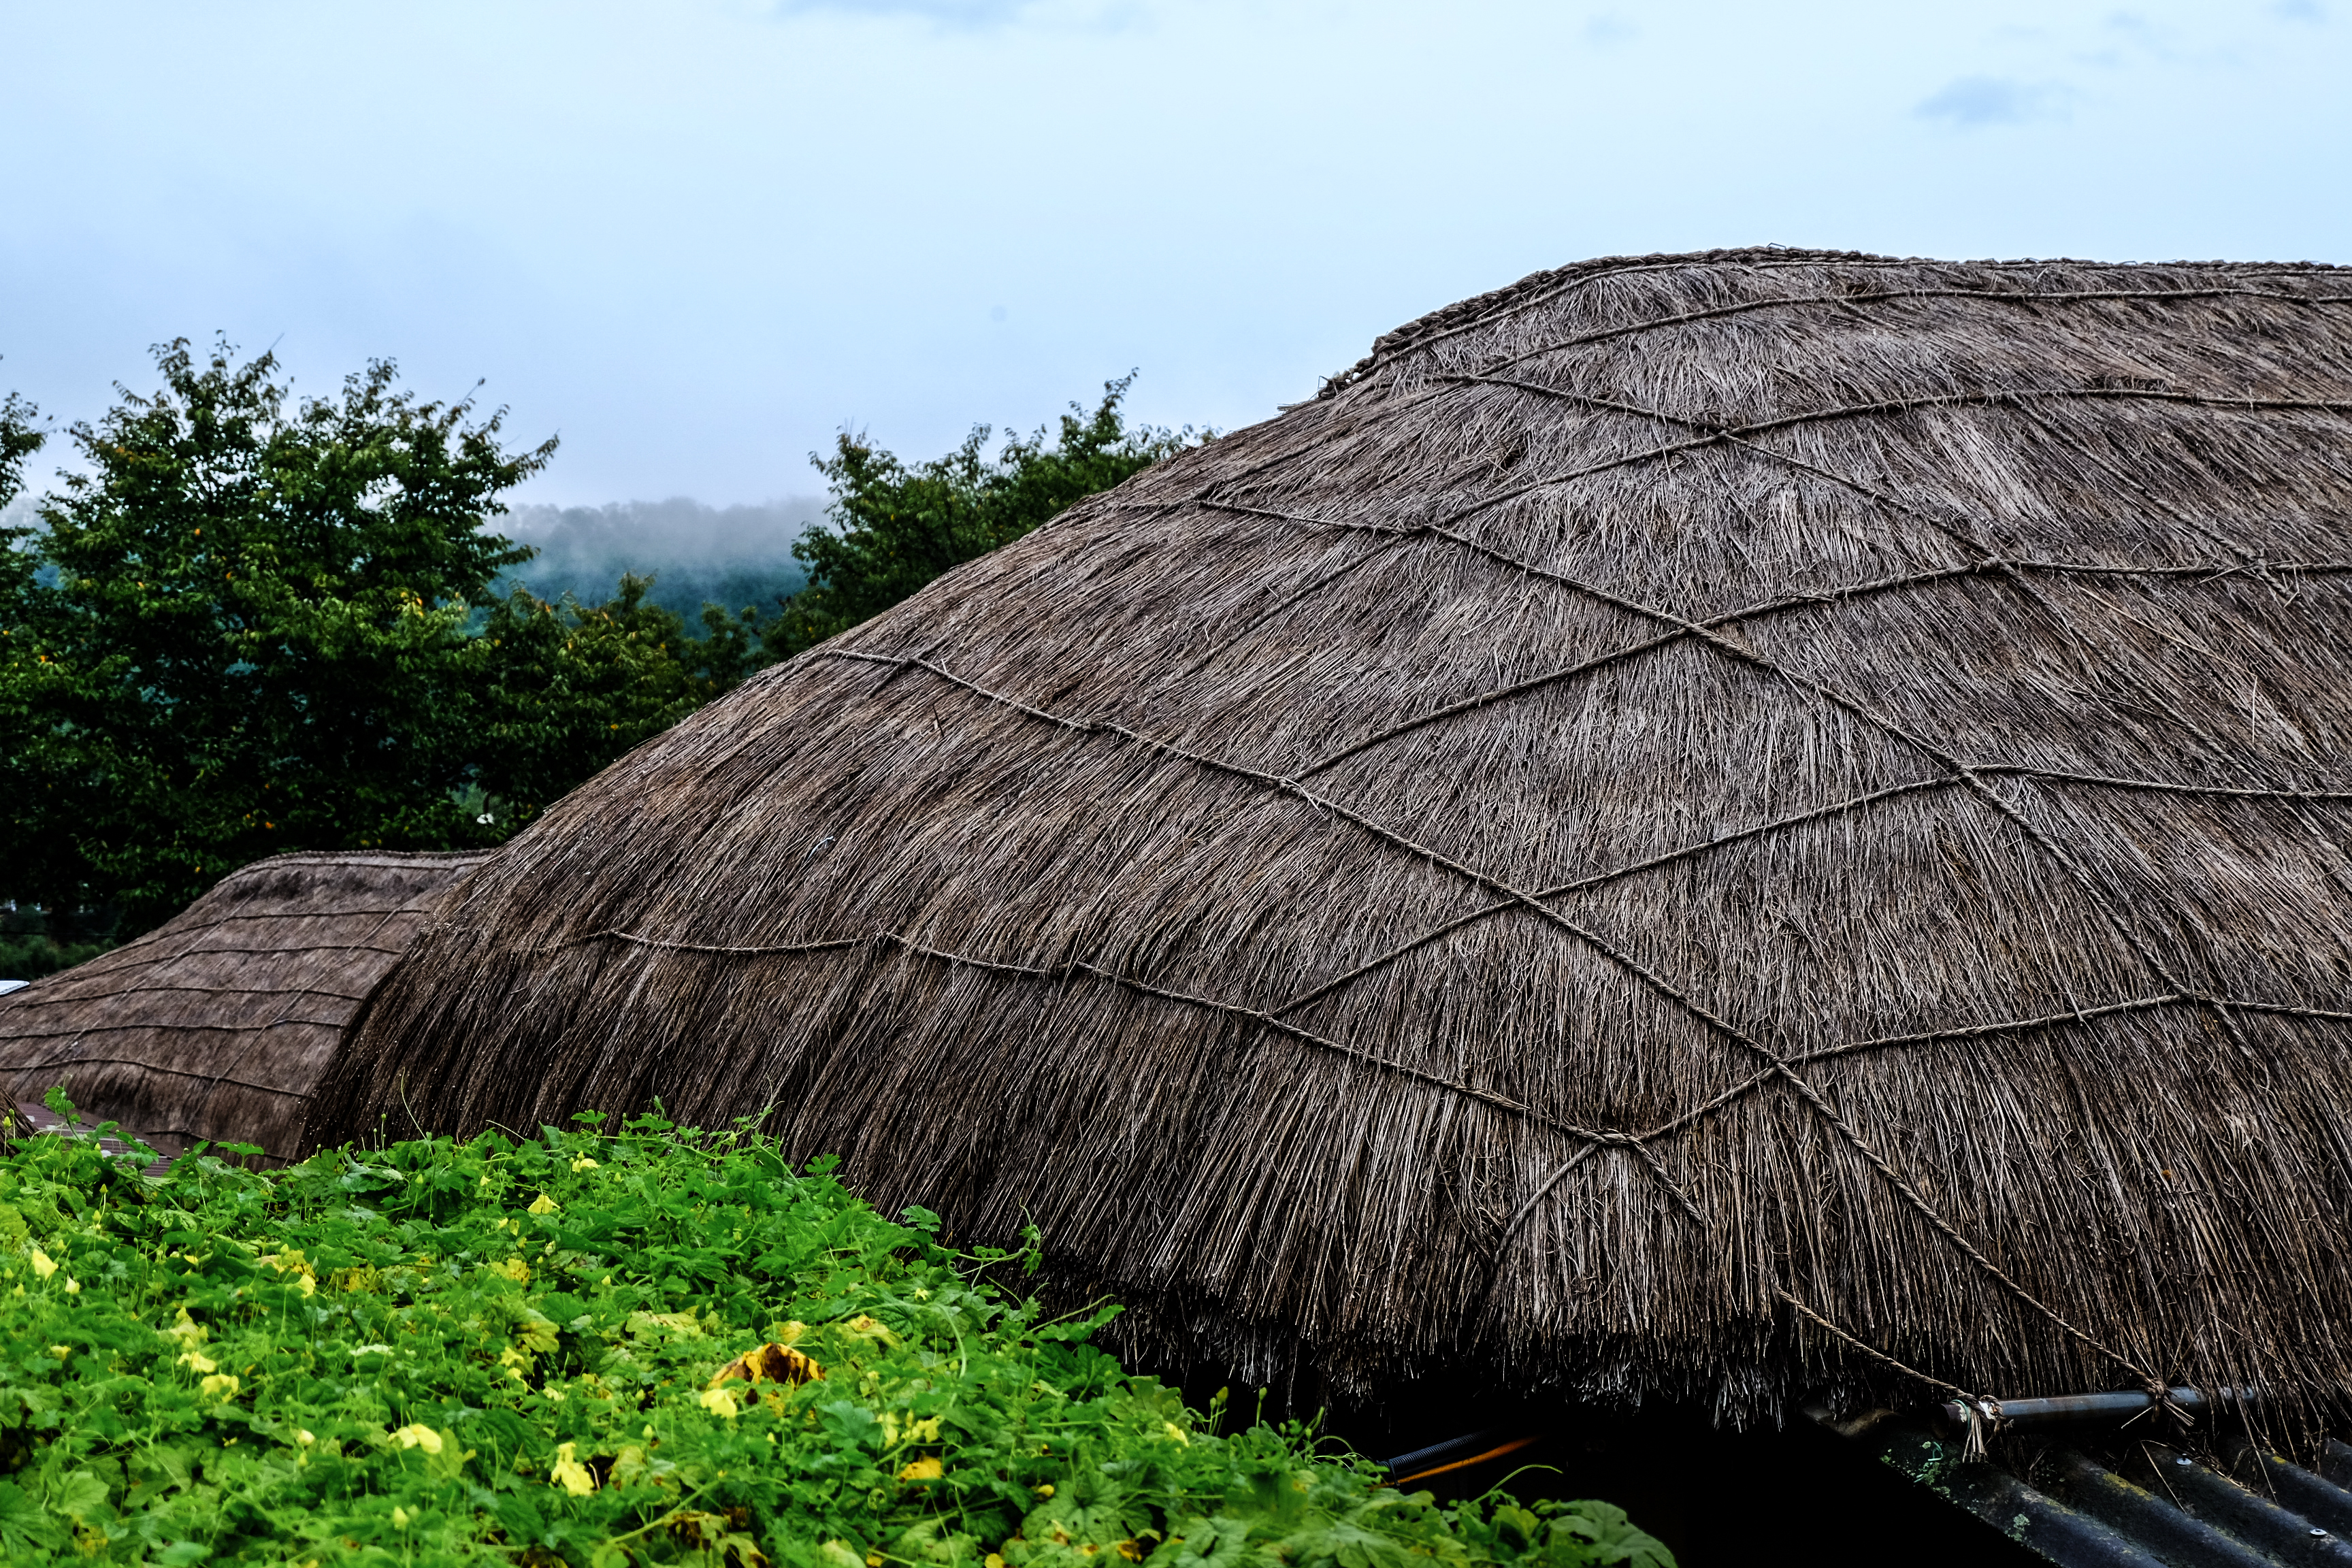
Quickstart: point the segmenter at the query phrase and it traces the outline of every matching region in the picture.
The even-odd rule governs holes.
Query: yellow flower
[[[224,1398],[233,1397],[239,1391],[240,1380],[236,1374],[215,1374],[204,1377],[200,1384],[200,1391],[206,1395],[217,1395]]]
[[[548,1215],[559,1212],[559,1205],[543,1192],[528,1207],[528,1212],[534,1215]]]
[[[315,1435],[307,1429],[298,1429],[295,1435],[299,1444],[307,1447],[316,1442]]]
[[[1182,1445],[1189,1446],[1189,1436],[1187,1432],[1172,1423],[1163,1422],[1163,1429],[1166,1436]]]
[[[392,1514],[392,1519],[396,1528],[405,1529],[415,1517],[403,1507],[395,1506]]]
[[[402,1448],[422,1448],[426,1454],[437,1456],[443,1452],[444,1445],[440,1434],[432,1427],[420,1424],[411,1424],[396,1430],[391,1435]]]
[[[203,1342],[206,1335],[203,1327],[194,1322],[184,1306],[179,1310],[176,1322],[173,1326],[161,1331],[166,1337],[178,1338],[190,1347]]]
[[[725,1418],[733,1419],[739,1415],[739,1407],[730,1391],[723,1387],[705,1389],[698,1398],[702,1406]]]
[[[64,1344],[53,1344],[48,1347],[49,1353],[62,1361],[69,1357],[72,1349],[68,1346]]]
[[[936,1457],[925,1456],[910,1461],[898,1471],[898,1479],[907,1481],[928,1481],[939,1479],[943,1472],[942,1461]]]
[[[37,1277],[45,1280],[56,1273],[58,1266],[42,1249],[35,1247],[30,1255],[31,1264]]]
[[[983,1560],[983,1568],[1004,1568],[1004,1560],[1000,1553],[991,1552]]]
[[[1050,1483],[1045,1483],[1034,1489],[1035,1495],[1042,1499],[1051,1499],[1055,1494],[1055,1488]]]
[[[566,1492],[574,1496],[587,1496],[595,1489],[595,1479],[575,1458],[575,1443],[566,1441],[558,1447],[556,1462],[549,1474],[550,1484],[562,1486]]]
[[[178,1359],[179,1363],[189,1367],[199,1374],[214,1373],[216,1369],[216,1363],[198,1352],[191,1351],[183,1353]]]
[[[82,1288],[78,1279],[68,1277],[64,1289],[68,1295],[78,1295]]]
[[[571,1169],[576,1173],[599,1168],[599,1162],[586,1156],[581,1156],[571,1163]]]

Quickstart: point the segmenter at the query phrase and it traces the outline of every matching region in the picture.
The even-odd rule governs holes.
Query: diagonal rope
[[[1961,300],[2026,306],[2059,303],[2095,303],[2133,301],[2167,302],[2240,298],[2310,306],[2352,303],[2352,294],[2305,294],[2242,287],[2161,289],[2008,290],[1958,289],[1908,289],[1771,297],[1680,312],[1587,331],[1516,353],[1487,365],[1482,374],[1491,374],[1543,355],[1686,324],[1777,309],[1824,305],[1844,308],[1915,300]]]
[[[1521,496],[1616,469],[1713,446],[1804,426],[1843,420],[1898,416],[1932,408],[2015,405],[2068,399],[2137,401],[2255,412],[2310,412],[2352,415],[2352,400],[2232,397],[2152,389],[2057,386],[2019,388],[1920,395],[1835,405],[1758,420],[1738,426],[1707,426],[1701,435],[1663,443],[1532,480],[1492,495],[1445,515],[1443,524],[1455,523]],[[1501,386],[1580,403],[1591,401],[1584,395],[1515,378],[1454,374],[1442,379],[1457,384]],[[1698,421],[1659,413],[1653,416],[1688,426]]]
[[[1440,342],[1494,324],[1552,300],[1591,282],[1643,273],[1683,269],[1763,272],[1835,268],[1854,271],[1918,271],[1923,265],[1919,260],[1861,257],[1814,256],[1782,259],[1767,258],[1733,261],[1685,256],[1668,260],[1600,268],[1580,274],[1524,298],[1500,301],[1493,309],[1451,326],[1421,334],[1397,344],[1391,354],[1399,357],[1434,346]],[[2318,276],[2320,268],[2286,269],[2270,276]],[[1377,350],[1359,369],[1368,372],[1381,357]]]
[[[2012,824],[2024,837],[2065,871],[2150,973],[2178,989],[2181,988],[2119,910],[2067,851],[1958,758],[1826,683],[1796,671],[1721,635],[1718,628],[1627,597],[1576,577],[1545,568],[1443,524],[1423,524],[1417,531],[1451,541],[1466,550],[1532,577],[1554,583],[1630,615],[1664,624],[1736,660],[1760,668],[1857,718],[1926,755],[1966,784],[1973,794]],[[2226,1008],[2216,1006],[2213,1014],[2240,1053],[2252,1057],[2252,1048]],[[1751,449],[1773,458],[1782,455],[1758,445]],[[1961,536],[1955,536],[1973,551],[1983,549]],[[2006,564],[1992,556],[1990,565]]]
[[[1629,952],[1507,882],[1446,857],[1287,779],[1179,747],[1108,721],[1071,720],[972,682],[926,658],[821,647],[819,655],[904,668],[919,668],[976,695],[1073,732],[1115,734],[1142,747],[1289,795],[1419,858],[1507,897],[1558,929],[1570,934],[1702,1023],[1758,1056],[1933,1228],[2018,1301],[2039,1313],[2067,1335],[2151,1383],[2154,1378],[2127,1356],[2100,1342],[2035,1296],[1989,1258],[1949,1221],[1846,1120],[1787,1059],[1720,1016]],[[1763,657],[1730,645],[1730,652],[1772,668]],[[1801,679],[1790,672],[1780,672],[1794,684]],[[1959,771],[1958,763],[1946,757],[1947,765]],[[1723,639],[1707,632],[1710,643]]]

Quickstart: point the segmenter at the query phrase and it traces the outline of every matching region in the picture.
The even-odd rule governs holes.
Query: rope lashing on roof
[[[598,930],[533,949],[550,953],[606,940],[646,950],[725,957],[790,957],[881,944],[938,962],[1039,981],[1065,981],[1080,973],[1147,995],[1258,1024],[1301,1044],[1342,1055],[1579,1138],[1584,1146],[1545,1177],[1498,1232],[1507,1238],[1556,1184],[1604,1148],[1621,1147],[1640,1155],[1688,1215],[1705,1224],[1697,1207],[1646,1147],[1753,1093],[1779,1076],[1769,1068],[1750,1074],[1709,1099],[1642,1131],[1629,1132],[1593,1129],[1554,1116],[1504,1095],[1297,1027],[1273,1013],[1207,995],[1176,991],[1076,960],[1052,965],[1017,963],[936,948],[888,931],[866,936],[768,944],[720,944],[656,939],[617,930]],[[2024,1033],[2169,1006],[2228,1006],[2240,1011],[2352,1023],[2352,1013],[2231,997],[2168,994],[2076,1008],[2051,1014],[1849,1041],[1801,1052],[1784,1059],[1793,1067],[1870,1051]]]
[[[2302,412],[2352,414],[2352,401],[2228,396],[2154,389],[2084,387],[2021,387],[1966,393],[1936,394],[1831,406],[1728,426],[1706,426],[1704,434],[1601,460],[1497,492],[1446,515],[1445,523],[1454,523],[1523,495],[1603,473],[1737,439],[1803,426],[1854,418],[1896,417],[1927,409],[1977,406],[1992,407],[2074,399],[2147,401],[2247,412]],[[1444,378],[1458,383],[1500,384],[1579,402],[1582,395],[1534,383],[1464,375]],[[1695,421],[1679,417],[1673,422],[1688,425]]]
[[[2154,975],[2180,989],[2114,904],[2067,852],[1984,782],[1982,773],[1906,731],[1863,704],[1819,680],[1797,673],[1754,651],[1714,634],[1727,620],[1700,624],[1614,594],[1496,549],[1441,523],[1408,528],[1317,520],[1322,526],[1360,527],[1376,531],[1442,537],[1526,574],[1557,583],[1630,614],[1662,620],[1740,660],[1780,676],[1929,756],[2013,825],[2034,847],[2058,864],[2101,911],[2110,926]],[[1573,478],[1650,455],[1686,449],[1719,437],[1731,437],[1740,448],[1782,460],[1863,491],[1922,519],[1948,535],[1954,531],[1947,525],[1864,484],[1739,437],[1816,419],[1904,410],[1934,404],[2021,402],[2025,396],[2142,397],[2157,401],[2233,406],[2352,411],[2352,403],[2327,400],[2213,398],[2197,395],[2131,389],[2053,388],[1999,394],[1945,395],[1939,397],[1857,404],[1730,428],[1702,426],[1691,419],[1658,413],[1656,418],[1706,429],[1705,438],[1670,445],[1582,469],[1565,477]],[[2216,1002],[2210,1007],[2223,1031],[2241,1053],[2251,1059],[2254,1053],[2226,1005]],[[1969,571],[1999,570],[2015,579],[2021,567],[1958,535],[1955,541],[1985,555]],[[1455,511],[1446,519],[1449,523],[1549,482],[1539,480]],[[1588,403],[1606,403],[1559,389],[1516,382],[1511,384]],[[1360,743],[1340,755],[1352,755],[1386,735]],[[2243,563],[2233,563],[2211,575],[2245,570]],[[1674,637],[1650,639],[1644,647],[1660,647]],[[1310,521],[1286,514],[1264,512],[1294,522]],[[1622,410],[1628,405],[1612,403],[1605,405]],[[1419,727],[1410,722],[1397,731]]]
[[[1507,882],[1445,857],[1286,778],[1198,753],[1111,722],[1069,719],[979,685],[927,658],[823,647],[819,655],[893,667],[891,676],[919,667],[993,702],[1076,732],[1114,734],[1154,751],[1289,794],[1430,863],[1505,895],[1628,973],[1725,1037],[1764,1059],[1768,1071],[1783,1081],[1871,1167],[1905,1203],[2005,1291],[2083,1345],[2128,1369],[2138,1380],[2155,1386],[2159,1381],[2128,1357],[2086,1334],[2000,1268],[1933,1206],[1787,1058],[1721,1017],[1627,952]],[[2100,893],[2064,853],[1955,759],[1817,680],[1789,671],[1766,658],[1709,633],[1701,634],[1709,644],[1767,668],[1864,719],[1964,777],[2077,880],[2151,972],[2163,978],[2164,972]],[[1588,586],[1586,592],[1664,620],[1679,618]],[[2248,1049],[2226,1010],[2214,1008],[2240,1049]]]
[[[2287,291],[2235,287],[2193,289],[2128,290],[1992,290],[1957,289],[1917,289],[1786,296],[1749,300],[1654,318],[1575,335],[1517,353],[1487,365],[1488,373],[1553,353],[1692,323],[1784,308],[1830,305],[1843,308],[1917,300],[1958,300],[2031,306],[2045,304],[2183,301],[2236,298],[2315,307],[2352,303],[2352,294],[2299,294]]]
[[[1730,831],[1649,858],[1537,890],[1534,896],[1545,900],[1601,886],[1775,832],[1905,795],[1960,786],[1961,779],[1948,775],[1892,786],[1761,824]],[[2080,773],[2021,764],[1972,764],[1976,773],[1988,776],[2013,776],[2109,789],[2225,798],[2352,805],[2352,791],[2298,791],[2187,784]],[[1464,912],[1402,942],[1339,976],[1273,1009],[1277,1017],[1308,1006],[1351,982],[1388,965],[1436,941],[1517,905],[1506,899]],[[2173,995],[2165,1000],[2201,1002],[2201,997]],[[2228,1006],[2256,1005],[2231,999]]]
[[[1624,1148],[1637,1156],[1687,1217],[1706,1228],[1706,1216],[1649,1145],[1752,1093],[1780,1075],[1771,1068],[1758,1072],[1654,1128],[1633,1133],[1588,1128],[1545,1113],[1505,1096],[1290,1026],[1275,1015],[1211,997],[1168,989],[1077,961],[1049,967],[1012,963],[938,949],[887,931],[866,937],[764,945],[727,945],[656,940],[618,931],[600,931],[564,940],[541,951],[555,951],[594,941],[612,940],[648,949],[727,956],[786,956],[846,949],[879,942],[940,962],[1035,979],[1059,980],[1084,973],[1147,995],[1243,1018],[1314,1047],[1346,1056],[1559,1131],[1581,1141],[1583,1147],[1547,1174],[1510,1215],[1498,1234],[1498,1244],[1515,1233],[1554,1186],[1604,1148]],[[1970,1039],[2039,1029],[2170,1005],[2217,1005],[2221,999],[2178,994],[2117,1002],[2048,1015],[1853,1041],[1804,1052],[1786,1059],[1790,1067],[1881,1048]],[[2231,998],[2225,1004],[2245,1011],[2352,1022],[2349,1013]],[[2137,1373],[2136,1364],[2093,1344]]]
[[[1985,1458],[1987,1432],[2000,1424],[1999,1402],[1974,1394],[1952,1384],[1918,1370],[1874,1347],[1835,1324],[1785,1289],[1775,1287],[1775,1294],[1794,1311],[1852,1349],[1921,1384],[1953,1395],[1968,1422],[1964,1458],[1974,1461]]]
[[[1819,304],[1852,309],[1860,305],[1943,299],[2023,305],[2137,301],[2161,302],[2236,298],[2315,307],[2352,302],[2352,294],[2304,294],[2244,287],[2141,290],[2053,290],[1909,289],[1779,297],[1672,314],[1559,340],[1489,363],[1483,376],[1549,353],[1674,327],[1757,311]],[[1385,353],[1378,352],[1327,384],[1325,396],[1363,379],[1382,363],[1426,350],[1444,339],[1473,330],[1551,296],[1546,295],[1404,343]],[[1239,474],[1225,476],[1192,497],[1152,505],[1167,507],[1203,501],[1212,490],[1223,489],[1320,446],[1320,439],[1306,442]],[[1442,387],[1430,386],[1382,409],[1385,415],[1442,395]],[[1688,417],[1622,405],[1670,422],[1694,424]],[[1440,375],[1433,381],[1457,383],[1460,377]],[[1626,268],[1613,275],[1652,268]]]
[[[1984,781],[1984,777],[1942,748],[1902,727],[1854,697],[1720,634],[1717,629],[1562,573],[1551,571],[1441,524],[1424,524],[1417,531],[1444,539],[1529,576],[1555,583],[1618,611],[1675,627],[1729,658],[1771,674],[1862,721],[1946,768],[2069,876],[2149,972],[2175,990],[2187,991],[2173,979],[2101,888],[2088,878],[2071,855]],[[1981,402],[1985,395],[1970,394],[1894,403],[1847,405],[1832,413],[1875,410],[1937,402]],[[2254,1053],[2227,1009],[2217,1005],[2212,1012],[2231,1042],[2250,1060]],[[2122,393],[2077,388],[2068,394],[2087,396],[2126,395],[2189,402],[2210,401],[2186,394]],[[1551,481],[1536,481],[1450,514],[1448,523]],[[2352,404],[2315,400],[2268,400],[2280,405],[2352,411]],[[1570,921],[1513,889],[1496,885],[1561,925],[1575,929]],[[1816,416],[1792,416],[1744,427],[1750,431],[1802,422]],[[1727,1036],[1769,1057],[1773,1053],[1724,1027]],[[1286,779],[1278,786],[1305,795],[1293,781]],[[1209,763],[1252,773],[1234,764]],[[2068,389],[2047,389],[2050,396]],[[1670,448],[1651,448],[1652,456]]]
[[[1675,1183],[1654,1151],[1645,1149],[1643,1138],[1588,1128],[1543,1111],[1507,1096],[1388,1057],[1334,1041],[1265,1013],[1239,1005],[1169,989],[1076,960],[1047,967],[1012,963],[936,949],[894,932],[877,932],[870,936],[772,945],[723,945],[653,939],[608,929],[569,938],[538,950],[551,952],[598,941],[614,941],[646,949],[718,956],[793,956],[874,945],[890,946],[919,957],[1030,979],[1057,982],[1083,974],[1144,995],[1210,1010],[1256,1025],[1312,1047],[1342,1056],[1456,1094],[1600,1146],[1632,1147],[1691,1218],[1705,1223],[1694,1201]]]
[[[1484,312],[1473,312],[1467,319],[1397,342],[1391,349],[1376,344],[1374,353],[1335,381],[1345,384],[1349,378],[1367,374],[1384,360],[1433,347],[1440,342],[1487,326],[1551,300],[1594,280],[1689,267],[1689,258],[1668,261],[1622,265],[1582,271],[1550,287],[1497,301]],[[1916,270],[1918,263],[1852,256],[1830,261],[1827,265],[1855,270]],[[2214,289],[2147,291],[2151,297],[2186,299],[2224,297],[2242,290]],[[1819,261],[1748,261],[1739,264],[1740,269],[1758,273],[1824,264]],[[2005,300],[2032,298],[2021,291],[1954,290],[1948,297]],[[2340,295],[2304,296],[2279,291],[2274,297],[2297,302],[2333,303],[2347,298]],[[1636,328],[1673,324],[1725,312],[1708,311],[1635,324]],[[2278,276],[2317,276],[2317,272],[2282,268]],[[1410,324],[1384,337],[1383,342],[1411,330]],[[2242,290],[2257,297],[2268,296],[2271,291]],[[1779,297],[1769,303],[1781,303],[1797,297]],[[2089,298],[2099,291],[2070,291]]]
[[[1328,753],[1296,772],[1293,777],[1310,778],[1367,750],[1424,727],[1679,644],[1702,634],[1801,610],[1975,576],[2012,572],[2088,576],[2139,576],[2212,580],[2253,573],[2259,568],[2243,562],[2213,562],[2172,565],[2063,562],[1989,557],[1979,562],[1780,596],[1676,626],[1673,630],[1465,698],[1395,723]],[[1442,525],[1384,524],[1300,515],[1233,502],[1208,500],[1195,503],[1206,509],[1260,517],[1304,527],[1374,533],[1394,541],[1420,537],[1448,540],[1528,574],[1582,590],[1587,584],[1493,549]],[[2261,571],[2315,575],[2352,574],[2352,561],[2269,563]],[[1316,583],[1285,604],[1367,563],[1361,558]]]

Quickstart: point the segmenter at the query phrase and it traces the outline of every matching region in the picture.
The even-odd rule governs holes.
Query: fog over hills
[[[541,597],[553,601],[568,591],[585,605],[610,598],[625,571],[656,577],[648,600],[673,609],[697,626],[699,609],[707,600],[734,611],[753,605],[765,616],[774,612],[776,596],[797,591],[805,577],[790,552],[793,541],[824,516],[825,498],[802,495],[757,504],[713,507],[688,498],[612,503],[598,507],[517,506],[489,527],[541,552],[501,577],[500,592],[518,582]]]
[[[687,498],[580,507],[522,504],[486,521],[486,529],[539,549],[539,556],[503,574],[494,587],[501,595],[518,583],[550,602],[570,592],[584,605],[612,598],[625,571],[656,578],[647,599],[677,612],[698,634],[700,607],[708,600],[732,611],[756,605],[763,618],[774,613],[776,597],[799,590],[805,574],[791,554],[791,544],[805,529],[823,521],[827,500],[821,496],[793,496],[756,505],[715,507]],[[47,498],[27,492],[0,510],[0,528],[38,529],[38,508]]]

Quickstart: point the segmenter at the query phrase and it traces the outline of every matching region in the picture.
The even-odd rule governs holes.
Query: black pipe
[[[2121,1425],[2151,1410],[2156,1400],[2145,1391],[2120,1391],[2034,1398],[1984,1401],[1980,1415],[2005,1428],[2111,1424]],[[1939,1427],[1948,1434],[1965,1431],[1969,1424],[1969,1408],[1957,1399],[1936,1406],[1933,1414]],[[2210,1403],[2203,1392],[2188,1386],[2169,1389],[2169,1403],[2191,1417],[2204,1414]],[[2251,1400],[2252,1391],[2228,1391],[2224,1397],[2232,1404]]]
[[[1488,1428],[1476,1431],[1379,1462],[1393,1476],[1412,1474],[1475,1454],[1511,1435],[1501,1428]]]

